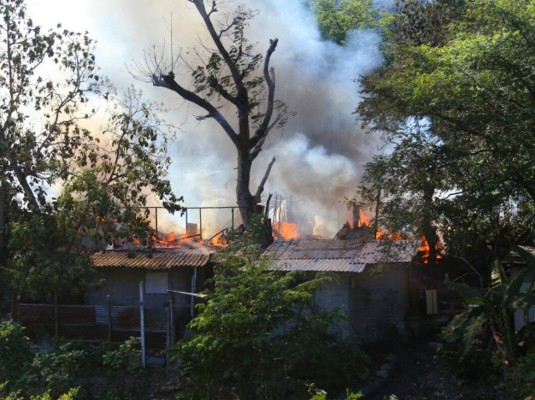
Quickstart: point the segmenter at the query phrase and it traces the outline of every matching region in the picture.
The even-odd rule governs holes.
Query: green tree
[[[1,0],[0,5],[0,222],[0,266],[5,262],[9,254],[7,250],[8,238],[7,225],[16,221],[25,210],[40,212],[46,203],[46,187],[67,173],[73,156],[88,134],[86,130],[80,129],[77,122],[92,115],[91,99],[101,90],[101,79],[97,73],[92,52],[92,40],[86,35],[63,30],[59,24],[54,30],[46,31],[35,24],[26,14],[26,9],[23,0]],[[46,76],[63,78],[54,79]]]
[[[189,0],[195,7],[210,37],[212,47],[205,45],[195,51],[199,56],[198,65],[192,67],[188,61],[185,66],[191,70],[192,90],[186,89],[186,84],[177,81],[174,69],[174,59],[165,64],[165,58],[155,54],[154,60],[158,61],[140,68],[142,74],[149,75],[153,85],[173,91],[181,98],[199,107],[205,114],[196,118],[199,120],[212,119],[221,127],[221,132],[229,138],[237,151],[237,172],[236,195],[243,223],[247,226],[251,216],[255,214],[274,159],[270,163],[262,180],[254,193],[250,190],[252,164],[261,151],[267,137],[272,129],[283,126],[287,120],[288,113],[283,102],[275,98],[275,74],[270,62],[277,45],[278,39],[271,40],[265,56],[255,52],[254,47],[246,38],[246,28],[255,12],[242,6],[231,12],[229,18],[224,18],[226,13],[221,14],[221,20],[217,20],[219,8],[224,6],[215,0],[207,7],[204,0]],[[226,113],[226,109],[232,110],[235,114]]]
[[[433,183],[435,192],[430,199],[428,213],[445,234],[446,244],[453,253],[462,253],[471,241],[483,244],[485,234],[494,245],[495,255],[507,249],[508,241],[520,240],[532,228],[530,222],[534,201],[531,177],[535,171],[531,139],[533,135],[533,71],[535,67],[533,3],[528,1],[429,2],[413,0],[400,3],[390,30],[386,33],[384,46],[386,61],[384,66],[363,80],[365,100],[356,109],[368,127],[383,134],[393,154],[375,160],[368,169],[367,183],[378,188],[383,177],[398,175],[397,184],[426,180]],[[424,125],[421,140],[406,141],[406,127],[411,120]],[[390,191],[404,192],[387,182],[383,188],[384,201],[395,205],[396,196],[389,197]],[[417,150],[422,139],[431,142],[435,156],[431,158]],[[407,201],[414,201],[415,186],[409,186],[403,195]],[[419,188],[417,197],[425,197],[425,191]],[[424,168],[406,168],[420,163]],[[522,218],[525,222],[515,226]]]
[[[182,197],[177,197],[173,192],[170,182],[166,177],[171,160],[167,154],[167,143],[173,136],[173,127],[163,122],[159,117],[160,105],[142,100],[141,93],[132,88],[127,93],[124,100],[114,99],[108,122],[103,128],[101,137],[83,144],[83,150],[65,183],[63,191],[56,204],[62,224],[76,236],[76,231],[92,238],[97,245],[103,240],[108,243],[119,237],[129,240],[137,239],[150,246],[154,238],[149,227],[149,211],[146,207],[150,198],[156,199],[169,211],[173,213],[181,210]]]
[[[140,94],[131,90],[125,102],[116,104],[102,136],[80,144],[82,152],[71,166],[69,174],[65,176],[63,193],[45,210],[38,213],[27,213],[11,224],[9,247],[12,256],[6,271],[15,289],[27,298],[52,301],[72,301],[97,282],[89,261],[90,252],[119,238],[132,241],[136,239],[150,245],[154,238],[149,225],[147,203],[149,195],[158,198],[171,211],[181,210],[180,199],[173,194],[169,181],[164,178],[170,161],[166,154],[167,128],[156,116],[157,105],[141,102]]]
[[[309,5],[315,13],[321,35],[326,39],[331,40],[340,45],[344,45],[347,43],[348,35],[357,30],[362,29],[376,28],[380,26],[380,15],[379,10],[375,8],[372,0],[310,0]]]
[[[77,296],[88,284],[88,255],[84,238],[92,236],[98,246],[119,236],[150,241],[151,235],[148,224],[147,198],[152,195],[171,211],[181,210],[180,201],[172,192],[170,182],[164,178],[170,161],[165,153],[170,127],[159,120],[159,105],[141,101],[141,94],[131,89],[122,100],[97,73],[92,42],[87,33],[81,34],[62,29],[60,25],[47,32],[27,17],[24,0],[0,0],[0,128],[0,272],[13,287],[36,299]],[[108,119],[108,125],[96,134],[84,127],[84,121],[97,116]],[[65,192],[57,199],[51,199],[49,186],[62,184]],[[96,110],[103,102],[108,106],[104,115]]]
[[[306,389],[304,383],[323,378],[320,384],[327,389],[331,388],[342,377],[346,386],[354,375],[366,370],[367,359],[357,345],[344,347],[335,329],[338,312],[319,311],[314,304],[313,292],[327,277],[320,277],[304,280],[295,274],[270,270],[269,260],[255,261],[257,250],[242,244],[236,247],[231,246],[223,258],[224,262],[216,267],[213,285],[214,289],[206,292],[207,300],[199,305],[199,314],[189,325],[193,335],[178,344],[177,355],[182,360],[181,367],[190,384],[185,390],[194,398],[228,398],[234,394],[240,398],[270,399],[287,397],[303,398]]]
[[[100,88],[100,78],[97,74],[92,51],[92,40],[86,35],[63,30],[59,24],[56,29],[45,32],[28,17],[23,0],[1,0],[0,5],[2,23],[0,27],[0,109],[2,113],[0,120],[0,170],[3,190],[12,190],[23,195],[25,203],[36,212],[46,202],[44,185],[50,184],[52,180],[65,174],[69,161],[88,132],[79,128],[76,122],[88,117],[92,110],[91,106],[87,107],[93,93],[97,93]],[[41,75],[45,68],[53,68],[65,79],[47,80]]]

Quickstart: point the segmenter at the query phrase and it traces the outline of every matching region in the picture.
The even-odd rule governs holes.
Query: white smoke
[[[376,148],[374,139],[363,132],[353,112],[359,101],[358,77],[378,67],[382,61],[379,48],[380,36],[372,31],[355,33],[347,46],[342,47],[321,38],[313,15],[300,0],[250,0],[245,5],[260,11],[248,26],[247,35],[263,54],[267,48],[270,38],[279,38],[279,45],[272,58],[277,80],[276,97],[286,102],[290,111],[296,112],[282,132],[273,132],[264,150],[255,162],[252,187],[260,180],[269,161],[274,154],[277,158],[264,193],[280,193],[293,196],[293,205],[306,221],[298,221],[303,225],[309,224],[311,234],[315,219],[324,221],[323,231],[332,236],[344,221],[343,200],[353,194],[360,178],[364,164],[369,161]],[[173,31],[173,53],[186,52],[205,38],[202,23],[191,4],[184,0],[161,0],[149,3],[143,0],[46,0],[28,0],[28,7],[37,23],[50,27],[60,21],[67,29],[88,31],[97,41],[97,63],[120,91],[133,83],[144,91],[149,98],[164,102],[171,112],[165,117],[182,129],[170,152],[173,162],[170,178],[177,193],[184,196],[186,205],[197,206],[215,199],[227,199],[227,205],[235,205],[236,154],[233,146],[219,127],[211,121],[197,122],[193,116],[203,113],[168,91],[135,80],[126,70],[133,60],[143,60],[143,51],[162,45],[171,52],[171,24]],[[188,75],[178,76],[184,83],[189,81]],[[224,7],[234,7],[231,2]]]

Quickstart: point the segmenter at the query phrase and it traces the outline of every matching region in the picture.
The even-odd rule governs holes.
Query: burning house
[[[387,333],[395,331],[402,335],[406,333],[405,318],[409,309],[410,298],[409,287],[409,266],[418,253],[420,241],[406,240],[390,241],[370,239],[329,240],[323,239],[294,239],[290,240],[276,240],[263,254],[272,260],[272,269],[282,271],[295,271],[310,274],[322,272],[334,275],[337,279],[325,283],[315,294],[315,300],[318,305],[329,310],[338,309],[347,316],[347,321],[341,328],[344,335],[356,333],[366,341],[371,342],[384,339]]]

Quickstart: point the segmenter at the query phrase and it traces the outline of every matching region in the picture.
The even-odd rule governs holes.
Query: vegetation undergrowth
[[[108,400],[123,399],[135,399],[143,396],[148,386],[141,367],[138,346],[139,338],[132,338],[122,343],[104,343],[94,348],[81,341],[66,342],[59,339],[52,350],[41,350],[32,355],[28,338],[24,336],[23,328],[17,322],[8,321],[0,323],[0,397],[15,400],[31,399],[36,400],[104,399]]]
[[[269,259],[258,259],[258,249],[255,245],[255,232],[262,232],[262,220],[251,223],[253,228],[235,238],[234,232],[229,235],[231,243],[221,256],[221,263],[216,266],[212,289],[206,291],[207,301],[198,306],[198,315],[189,325],[192,335],[177,344],[174,355],[180,361],[183,386],[182,398],[203,399],[253,398],[257,399],[306,398],[308,384],[313,383],[331,393],[342,393],[347,386],[357,384],[367,373],[368,358],[356,341],[342,338],[338,329],[342,317],[338,311],[324,310],[315,306],[313,293],[322,283],[332,278],[325,275],[305,276],[293,273],[282,272],[273,267]]]

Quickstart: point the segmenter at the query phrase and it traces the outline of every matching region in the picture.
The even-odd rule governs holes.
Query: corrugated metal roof
[[[312,271],[335,272],[352,272],[361,273],[368,264],[396,263],[409,263],[416,256],[421,241],[403,240],[396,241],[374,240],[332,240],[310,239],[294,239],[285,241],[283,240],[275,241],[265,252],[263,256],[273,258],[273,269],[278,269],[286,271]]]
[[[345,259],[314,259],[310,260],[274,260],[270,267],[271,270],[290,271],[302,271],[325,272],[350,272],[359,273],[363,271],[365,267],[365,264],[354,263]]]
[[[132,252],[132,249],[128,250],[108,250],[96,253],[91,256],[91,261],[94,267],[115,267],[140,268],[154,270],[163,270],[178,267],[204,267],[210,260],[213,253],[214,252],[199,244],[195,243],[189,244],[189,243],[177,248],[155,248],[150,256],[146,253],[140,251]]]

